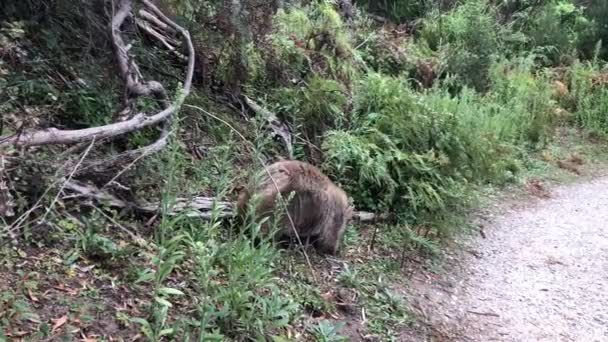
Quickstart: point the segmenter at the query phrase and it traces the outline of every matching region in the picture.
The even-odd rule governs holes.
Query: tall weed
[[[588,63],[576,63],[569,71],[570,85],[572,96],[575,102],[574,106],[575,116],[578,123],[584,130],[591,134],[604,137],[608,136],[608,91],[604,85],[606,81],[608,72],[606,68],[597,62],[590,62]]]
[[[513,33],[508,28],[497,22],[495,9],[486,0],[468,0],[447,13],[442,13],[437,10],[430,13],[423,20],[419,38],[433,50],[438,51],[443,48],[448,50],[447,59],[447,72],[456,76],[462,83],[479,91],[487,90],[489,83],[489,69],[496,56],[503,54],[504,40]]]

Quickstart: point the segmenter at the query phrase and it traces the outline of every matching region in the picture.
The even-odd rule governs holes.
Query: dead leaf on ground
[[[54,289],[65,292],[71,295],[77,295],[78,293],[78,291],[74,289],[66,287],[64,284],[60,284],[57,286],[53,286]]]
[[[25,331],[17,330],[19,331],[17,331],[10,333],[6,333],[6,336],[17,338],[20,338],[29,334],[29,332]]]
[[[543,198],[549,198],[550,194],[539,180],[533,179],[528,181],[526,187],[527,189],[532,195]]]
[[[67,322],[69,316],[65,315],[57,319],[51,319],[52,323],[53,321],[53,326],[52,331],[54,332],[56,331]]]
[[[31,289],[29,289],[27,290],[29,299],[34,302],[39,302],[39,299],[35,296],[32,294]]]
[[[97,338],[95,338],[100,336],[94,334],[90,336],[87,336],[82,330],[80,334],[81,338],[80,342],[97,342]]]

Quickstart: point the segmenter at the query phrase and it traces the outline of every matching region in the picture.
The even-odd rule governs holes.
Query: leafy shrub
[[[341,322],[335,325],[330,322],[326,320],[318,322],[316,326],[312,329],[316,341],[329,342],[341,342],[348,341],[348,338],[344,337],[339,334],[339,331],[344,327],[345,323]]]
[[[424,40],[415,41],[413,36],[399,28],[392,25],[385,25],[380,28],[374,27],[364,18],[357,20],[355,41],[358,53],[369,69],[392,76],[400,76],[426,83],[425,76],[432,84],[436,77],[445,71],[445,54],[447,49],[441,48],[436,50],[430,49]],[[428,71],[433,75],[421,75],[420,65],[427,65],[431,67]]]
[[[296,148],[300,149],[312,143],[316,145],[320,143],[324,134],[328,129],[337,128],[343,126],[346,120],[344,111],[348,101],[344,88],[339,82],[314,76],[307,83],[299,86],[287,88],[280,88],[275,91],[276,111],[279,116],[293,127],[296,134],[302,138],[296,141]]]
[[[489,5],[487,1],[479,0],[470,0],[464,2],[459,6],[446,13],[441,13],[435,10],[423,19],[420,35],[420,39],[432,49],[438,51],[442,48],[448,48],[448,53],[446,62],[448,66],[447,71],[455,76],[467,86],[473,87],[479,91],[487,89],[489,81],[488,79],[489,69],[494,59],[495,55],[503,53],[502,48],[506,37],[511,34],[509,30],[497,22],[495,8]]]
[[[522,168],[520,161],[525,147],[533,148],[544,143],[551,137],[554,124],[553,112],[555,104],[551,97],[551,88],[547,76],[532,74],[533,57],[493,64],[489,69],[492,90],[483,96],[466,88],[455,98],[446,89],[436,88],[424,94],[414,93],[403,80],[372,73],[361,81],[355,92],[355,105],[350,131],[336,130],[329,132],[323,146],[326,158],[324,166],[328,172],[337,176],[359,205],[374,210],[393,210],[417,221],[439,218],[463,203],[466,184],[470,182],[479,183],[489,181],[500,183],[511,181]]]
[[[390,209],[409,214],[414,217],[426,214],[436,214],[448,208],[456,199],[458,191],[454,191],[457,184],[450,174],[443,173],[442,165],[448,159],[437,146],[444,133],[446,116],[428,111],[418,103],[407,86],[400,80],[375,74],[371,74],[361,82],[356,99],[355,117],[352,119],[356,128],[350,132],[340,131],[331,131],[323,145],[325,153],[327,170],[338,176],[360,206],[375,209]]]
[[[556,64],[562,55],[573,55],[577,53],[576,49],[589,37],[593,36],[594,27],[594,23],[587,18],[584,14],[583,8],[578,6],[572,0],[554,0],[546,2],[538,7],[532,6],[514,15],[515,19],[515,27],[522,30],[526,36],[528,42],[524,48],[528,50],[534,50],[543,54],[551,63]]]
[[[267,66],[273,70],[269,75],[282,73],[282,82],[304,79],[312,73],[327,75],[333,78],[347,80],[352,79],[356,73],[356,65],[360,58],[351,44],[352,36],[346,28],[340,16],[335,10],[330,2],[321,1],[304,7],[293,6],[287,9],[280,9],[274,19],[273,30],[268,38],[270,42],[270,50],[266,51]]]
[[[427,1],[417,0],[413,1],[395,0],[362,0],[356,2],[361,6],[370,12],[378,14],[387,18],[394,22],[401,23],[422,16],[425,12],[427,8]],[[434,6],[434,2],[432,2]]]
[[[414,67],[410,60],[407,49],[408,45],[410,39],[404,35],[396,38],[391,31],[390,27],[384,27],[380,29],[373,26],[369,19],[362,17],[356,21],[355,39],[355,43],[363,60],[367,66],[378,72],[383,72],[395,76],[408,71]]]
[[[583,52],[585,57],[590,58],[596,55],[596,48],[599,42],[601,45],[597,55],[604,60],[608,60],[608,42],[606,38],[608,35],[608,2],[604,1],[593,1],[587,5],[584,11],[587,17],[594,23],[593,30],[586,31],[589,33],[581,39],[581,45],[580,47]]]
[[[608,91],[604,85],[608,81],[606,66],[603,67],[597,63],[590,62],[585,64],[579,63],[575,64],[569,71],[570,85],[572,96],[575,100],[574,110],[578,124],[588,132],[602,136],[608,136]]]

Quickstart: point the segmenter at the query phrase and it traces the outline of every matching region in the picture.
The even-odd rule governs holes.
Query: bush
[[[420,220],[427,215],[436,215],[450,207],[456,201],[459,191],[455,191],[457,174],[444,172],[444,163],[449,162],[449,157],[444,154],[440,146],[449,125],[450,118],[442,113],[435,113],[427,109],[415,99],[411,91],[403,81],[377,74],[372,74],[362,80],[357,90],[355,101],[355,112],[352,120],[355,128],[351,131],[331,131],[323,145],[326,159],[325,168],[331,173],[337,175],[349,192],[354,195],[357,203],[365,208],[377,210],[394,210]]]
[[[524,149],[543,145],[552,135],[555,120],[552,114],[555,108],[548,76],[532,74],[533,57],[493,64],[490,68],[491,91],[483,96],[465,87],[457,97],[452,97],[448,91],[437,87],[426,93],[414,93],[403,80],[378,74],[370,74],[361,81],[355,92],[355,105],[350,131],[336,130],[329,132],[323,146],[325,153],[325,169],[338,178],[355,198],[357,204],[367,209],[396,211],[412,218],[439,217],[462,203],[463,188],[468,182],[479,183],[488,182],[501,183],[512,181],[521,168],[521,159]]]
[[[526,35],[528,42],[525,46],[526,51],[533,50],[543,54],[551,64],[558,64],[562,55],[568,55],[572,56],[578,53],[577,49],[585,40],[592,39],[594,28],[594,23],[584,16],[583,8],[576,5],[570,0],[551,0],[538,7],[533,6],[515,14],[515,27],[521,30]]]
[[[520,145],[528,143],[533,144],[544,144],[552,135],[556,118],[553,114],[557,104],[552,98],[553,89],[550,80],[550,75],[541,72],[533,73],[534,63],[534,55],[524,58],[515,58],[509,61],[504,60],[494,65],[491,72],[492,82],[492,92],[489,98],[492,102],[501,105],[501,110],[497,117],[500,122],[502,140],[509,141]]]
[[[573,100],[575,98],[575,103],[573,107],[578,124],[589,133],[606,137],[608,136],[608,91],[605,86],[608,81],[608,70],[603,66],[591,62],[585,64],[579,63],[575,64],[569,71],[570,86]]]
[[[470,0],[444,14],[436,10],[423,19],[420,35],[421,41],[435,51],[440,51],[443,47],[448,50],[446,63],[448,72],[456,76],[463,84],[474,88],[479,91],[487,90],[489,82],[489,69],[496,55],[503,54],[504,39],[511,34],[509,30],[497,22],[495,8],[488,5],[487,1],[479,0]]]
[[[597,55],[604,60],[608,60],[608,42],[606,38],[608,35],[608,2],[604,1],[592,1],[584,10],[584,12],[589,19],[593,22],[592,30],[588,30],[586,35],[581,38],[580,47],[584,54],[584,57],[591,58]],[[600,49],[596,52],[596,48],[599,42],[600,44]]]
[[[285,86],[287,81],[298,81],[314,74],[318,74],[342,80],[351,80],[356,72],[356,66],[360,58],[353,48],[351,43],[352,39],[350,31],[346,28],[340,16],[335,10],[330,2],[323,1],[316,4],[311,4],[305,7],[294,6],[287,9],[280,9],[273,21],[273,32],[269,35],[270,49],[263,54],[267,60],[267,67],[273,70],[268,75],[282,74],[282,82]]]
[[[348,101],[345,90],[339,82],[329,79],[313,76],[307,83],[300,86],[288,88],[280,88],[275,91],[276,111],[278,115],[292,127],[297,135],[301,138],[296,141],[296,150],[300,151],[311,143],[319,146],[323,136],[328,129],[338,128],[344,125],[346,120],[344,112]]]
[[[401,23],[420,17],[427,11],[427,1],[417,0],[413,1],[395,0],[383,0],[379,1],[375,0],[361,0],[356,3],[368,11],[369,11],[380,15],[389,19],[394,22]]]

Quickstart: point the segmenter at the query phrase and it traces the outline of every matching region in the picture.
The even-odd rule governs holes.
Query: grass
[[[581,21],[585,12],[560,0],[537,12],[520,10],[517,23],[501,25],[505,8],[494,8],[485,1],[472,0],[450,9],[428,11],[427,6],[399,7],[386,0],[374,9],[400,20],[412,15],[420,16],[419,31],[412,33],[391,23],[376,27],[370,19],[359,16],[346,24],[330,2],[287,6],[269,19],[266,36],[229,52],[209,47],[209,56],[218,57],[210,71],[213,82],[189,97],[166,150],[127,169],[108,189],[125,199],[160,201],[160,215],[142,215],[98,203],[92,205],[57,195],[62,173],[57,160],[79,160],[78,149],[40,148],[22,155],[16,150],[4,151],[0,174],[0,196],[7,196],[21,214],[39,200],[42,206],[20,230],[8,235],[9,217],[0,232],[0,292],[0,341],[89,338],[101,341],[141,337],[148,340],[211,341],[344,341],[364,337],[398,341],[415,319],[406,301],[408,277],[421,267],[442,273],[442,259],[458,238],[479,232],[466,218],[470,212],[506,199],[521,200],[542,194],[529,183],[551,184],[586,179],[608,163],[604,140],[608,131],[605,110],[607,103],[605,62],[598,58],[603,50],[599,44],[594,58],[553,66],[548,61],[568,55],[583,38],[575,29],[583,22],[585,35],[594,23]],[[8,58],[0,61],[2,133],[16,132],[19,128],[56,125],[73,128],[108,122],[121,93],[120,81],[111,74],[111,57],[95,20],[84,30],[78,24],[93,10],[85,6],[75,12],[57,12],[48,23],[28,23],[16,19],[0,27],[0,49]],[[341,256],[332,259],[295,246],[280,250],[260,234],[260,224],[250,217],[242,223],[213,216],[209,221],[170,214],[178,196],[206,195],[232,201],[261,161],[272,161],[284,152],[266,125],[232,101],[224,88],[239,89],[291,125],[295,157],[318,165],[353,197],[358,208],[391,214],[391,220],[370,225],[353,223],[346,233]],[[172,60],[143,43],[133,46],[147,67],[145,72],[169,85],[176,81],[154,69],[180,72]],[[157,133],[152,129],[91,149],[93,158],[149,143]],[[555,8],[561,9],[569,26],[541,39],[542,47],[528,39]],[[209,32],[209,23],[187,8],[190,25],[204,27],[197,37],[203,42],[226,32]],[[584,160],[581,177],[556,165],[575,155]],[[116,175],[116,170],[78,175],[84,180],[103,185]],[[248,78],[234,88],[234,63],[247,63]],[[555,80],[565,83],[569,93],[555,95]],[[27,49],[29,55],[20,58],[16,47]],[[551,49],[550,44],[567,41],[560,49]],[[20,156],[20,164],[11,165],[12,156]],[[67,37],[78,37],[66,49]],[[30,113],[27,122],[20,119],[22,112]],[[128,231],[143,237],[138,242]]]

